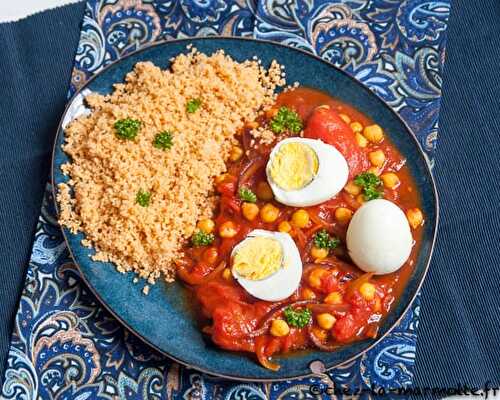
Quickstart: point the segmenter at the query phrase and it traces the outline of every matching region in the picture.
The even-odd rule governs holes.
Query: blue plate
[[[399,302],[381,326],[379,339],[375,340],[365,340],[342,348],[332,353],[313,351],[303,352],[279,358],[281,368],[277,373],[264,369],[250,355],[221,350],[205,339],[202,335],[190,308],[186,291],[179,283],[167,284],[160,282],[152,287],[148,296],[142,294],[140,285],[133,283],[133,275],[116,273],[114,266],[108,263],[93,262],[89,257],[94,251],[81,246],[82,234],[75,235],[64,229],[64,235],[74,259],[90,288],[109,311],[129,329],[148,344],[178,362],[211,374],[240,380],[265,381],[289,379],[311,374],[310,363],[320,359],[327,368],[332,368],[359,356],[377,343],[402,317],[415,297],[424,278],[431,258],[437,228],[438,212],[437,196],[434,183],[427,160],[420,146],[408,127],[388,105],[368,89],[339,69],[311,54],[275,43],[241,38],[198,38],[163,42],[134,53],[112,64],[95,76],[73,98],[65,112],[59,128],[55,144],[52,167],[54,188],[69,179],[61,174],[60,166],[69,160],[61,148],[64,141],[64,126],[78,107],[83,89],[108,95],[111,91],[114,83],[121,82],[137,62],[150,61],[163,68],[169,67],[169,59],[185,51],[187,45],[193,43],[201,52],[210,53],[222,48],[234,58],[241,61],[257,55],[266,66],[274,59],[286,67],[287,80],[324,91],[352,105],[383,126],[386,133],[406,158],[423,200],[423,211],[426,216],[422,245],[414,271]]]

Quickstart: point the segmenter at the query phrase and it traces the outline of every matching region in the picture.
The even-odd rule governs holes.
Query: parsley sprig
[[[153,146],[158,149],[164,150],[166,149],[170,149],[173,145],[173,138],[172,134],[168,131],[162,131],[156,135],[153,142]]]
[[[186,112],[189,113],[194,113],[201,107],[202,103],[201,99],[197,98],[196,98],[189,100],[186,105]]]
[[[382,184],[380,178],[374,174],[370,172],[365,172],[356,176],[354,180],[355,184],[363,188],[363,194],[366,201],[377,199],[382,197],[382,192],[379,190]]]
[[[324,229],[322,229],[314,235],[314,245],[319,248],[323,248],[329,250],[335,249],[338,245],[339,245],[340,241],[337,237],[333,237]]]
[[[150,203],[151,198],[151,194],[150,192],[146,192],[141,189],[137,192],[136,197],[136,203],[143,207],[148,207]]]
[[[283,106],[279,110],[276,116],[270,121],[269,125],[271,129],[274,133],[282,133],[288,130],[289,131],[296,134],[300,132],[303,128],[303,124],[298,114],[294,111],[288,108]]]
[[[116,121],[114,125],[115,130],[115,134],[121,139],[130,140],[134,140],[137,135],[141,126],[141,121],[129,118],[121,119]]]
[[[303,310],[294,309],[290,306],[284,309],[284,316],[288,324],[291,326],[299,328],[303,328],[310,322],[312,314],[310,310],[306,308],[302,309]]]
[[[246,187],[240,187],[238,191],[238,194],[241,200],[246,201],[244,202],[254,203],[257,201],[257,197],[255,193],[251,192],[253,191]]]
[[[215,239],[215,238],[214,234],[210,233],[206,233],[200,230],[194,233],[191,238],[191,242],[193,246],[197,247],[210,245]]]

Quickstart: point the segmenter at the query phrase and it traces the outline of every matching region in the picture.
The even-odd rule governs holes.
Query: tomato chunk
[[[370,166],[369,162],[362,149],[357,143],[355,139],[355,135],[349,125],[344,122],[336,111],[330,108],[322,107],[315,109],[309,118],[304,133],[305,138],[320,139],[324,142],[333,146],[344,156],[347,161],[349,168],[349,178],[351,179],[360,173],[368,169]]]

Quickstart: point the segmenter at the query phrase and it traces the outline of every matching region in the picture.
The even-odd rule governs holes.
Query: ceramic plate
[[[89,257],[93,251],[81,246],[82,234],[75,235],[64,229],[66,241],[83,277],[91,289],[109,311],[131,331],[154,348],[181,363],[211,374],[235,379],[257,381],[290,379],[311,374],[310,365],[312,361],[321,360],[327,368],[332,368],[359,356],[373,346],[392,329],[408,308],[416,295],[426,273],[433,249],[438,217],[437,198],[434,184],[427,160],[416,139],[405,124],[390,107],[363,85],[330,64],[311,54],[275,43],[241,38],[201,38],[162,42],[134,53],[112,64],[95,76],[74,96],[64,114],[56,139],[53,160],[53,181],[54,187],[68,179],[60,172],[60,166],[69,160],[61,148],[64,138],[64,127],[74,116],[87,112],[82,103],[83,96],[90,91],[105,94],[111,93],[114,83],[121,82],[137,62],[150,61],[163,68],[169,67],[169,60],[185,50],[187,45],[192,43],[202,52],[211,53],[221,48],[234,58],[241,61],[257,55],[266,66],[274,59],[286,67],[287,79],[290,84],[297,81],[302,85],[321,90],[350,104],[383,126],[386,133],[405,157],[421,194],[423,211],[426,216],[421,249],[412,275],[398,303],[381,326],[379,338],[375,340],[366,340],[345,346],[335,352],[306,351],[279,358],[281,369],[277,372],[266,370],[250,355],[221,350],[205,339],[201,333],[189,304],[185,289],[179,283],[169,284],[160,282],[152,287],[148,296],[143,295],[140,284],[133,284],[133,274],[121,274],[115,271],[114,265],[92,261]]]

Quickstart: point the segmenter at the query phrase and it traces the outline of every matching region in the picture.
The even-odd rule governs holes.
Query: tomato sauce
[[[251,145],[250,129],[244,129],[239,138],[245,154],[239,161],[228,163],[228,174],[215,184],[220,199],[215,219],[215,231],[227,221],[232,221],[237,231],[232,238],[217,237],[209,247],[188,247],[184,258],[178,262],[178,274],[193,290],[196,305],[202,313],[203,332],[210,336],[214,343],[224,349],[254,353],[264,367],[275,370],[280,367],[269,358],[273,355],[300,349],[312,348],[333,351],[339,346],[366,338],[376,338],[380,322],[390,312],[405,286],[413,269],[420,246],[423,222],[412,229],[414,244],[411,255],[403,267],[391,274],[380,276],[364,273],[351,262],[345,247],[345,238],[348,224],[335,220],[335,208],[344,207],[354,211],[362,205],[360,199],[344,190],[333,198],[319,205],[305,208],[310,217],[309,225],[304,228],[292,227],[290,233],[300,252],[303,264],[303,276],[298,290],[289,298],[280,302],[261,301],[248,294],[225,270],[230,267],[231,250],[254,229],[277,231],[281,221],[290,221],[292,213],[299,208],[286,206],[271,200],[257,200],[259,208],[269,202],[279,209],[279,217],[271,223],[263,222],[258,216],[252,221],[245,219],[241,209],[242,203],[237,194],[238,188],[244,186],[256,192],[259,182],[266,182],[265,168],[270,151],[276,142],[270,145]],[[383,188],[383,197],[395,203],[405,212],[420,207],[419,193],[402,156],[386,136],[381,143],[371,143],[361,148],[350,125],[355,121],[365,127],[375,123],[351,106],[314,89],[298,88],[278,95],[276,107],[285,106],[296,111],[304,122],[304,137],[319,138],[337,148],[349,163],[350,179],[372,167],[367,153],[382,149],[386,159],[380,173],[395,172],[401,183],[393,189]],[[283,310],[290,305],[298,310],[309,309],[312,316],[308,325],[301,328],[291,326],[288,334],[281,336],[271,335],[270,326],[274,319],[283,318]],[[339,238],[341,244],[324,259],[313,259],[311,252],[314,234],[323,228]],[[317,316],[325,313],[333,316],[333,326],[327,329],[319,325]],[[258,122],[263,126],[270,118],[263,116]],[[373,291],[365,291],[367,282]],[[291,135],[286,133],[278,141]]]

